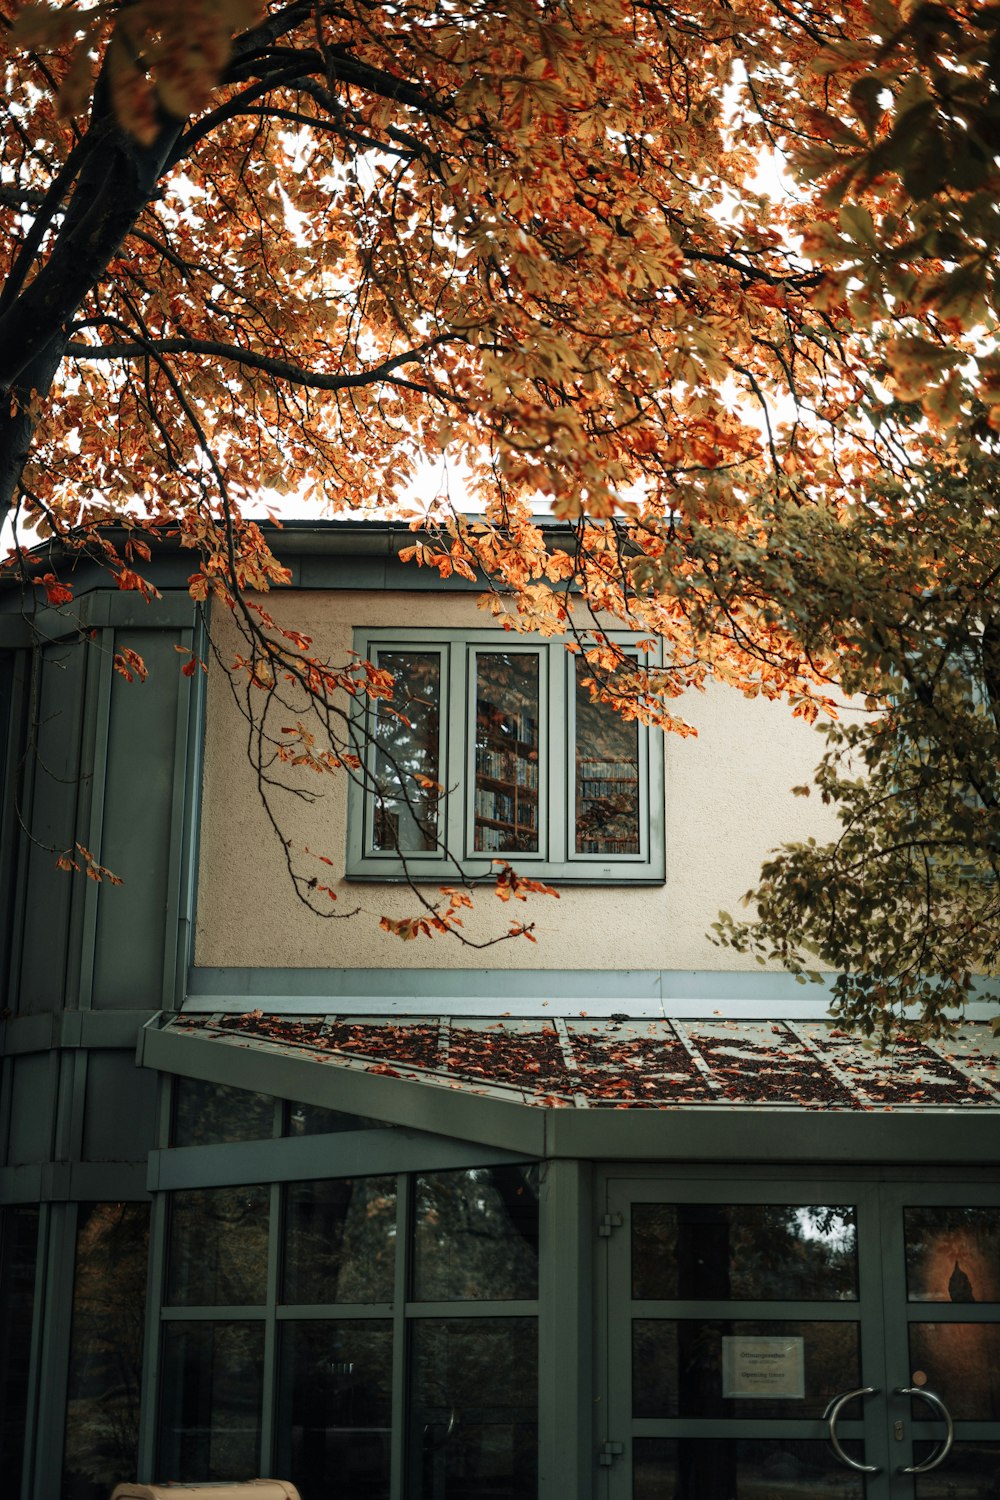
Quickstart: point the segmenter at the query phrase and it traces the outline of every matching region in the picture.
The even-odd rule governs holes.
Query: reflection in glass
[[[745,1204],[732,1205],[635,1203],[632,1212],[632,1296],[638,1300],[699,1299],[730,1300],[857,1300],[856,1216],[852,1207]]]
[[[171,1195],[166,1292],[166,1305],[207,1306],[260,1305],[265,1299],[268,1227],[270,1189],[264,1185],[177,1191]]]
[[[160,1482],[235,1481],[249,1480],[259,1474],[264,1323],[166,1322],[163,1327],[159,1439],[156,1478]]]
[[[1000,1443],[957,1440],[941,1468],[915,1478],[915,1500],[1000,1500]],[[916,1442],[914,1446],[914,1464],[923,1462],[941,1446],[934,1442]]]
[[[416,1319],[413,1328],[409,1433],[409,1500],[528,1500],[537,1492],[537,1344],[535,1319],[517,1317],[458,1320]]]
[[[148,1252],[149,1208],[145,1203],[81,1204],[78,1216],[63,1466],[62,1500],[104,1500],[116,1483],[136,1479],[139,1409]]]
[[[704,1440],[649,1438],[633,1441],[633,1500],[864,1500],[864,1478],[842,1467],[824,1442],[808,1440]],[[842,1448],[855,1460],[864,1461],[863,1443],[842,1438]]]
[[[583,658],[576,657],[576,741],[575,752],[576,786],[575,816],[576,853],[623,856],[639,854],[639,734],[637,722],[628,722],[608,703],[593,701],[585,680],[594,676],[594,667]]]
[[[389,1500],[391,1409],[392,1325],[387,1321],[286,1322],[282,1325],[278,1404],[276,1471],[293,1482],[304,1500]]]
[[[1000,1420],[1000,1328],[999,1324],[938,1322],[934,1323],[911,1323],[909,1329],[911,1372],[922,1371],[927,1380],[910,1382],[924,1385],[944,1402],[954,1420]],[[933,1420],[927,1404],[914,1398],[911,1411],[915,1420]]]
[[[476,655],[476,713],[474,811],[474,846],[477,851],[504,852],[539,850],[538,819],[539,770],[539,656],[534,653],[490,653]]]
[[[285,1255],[283,1301],[292,1304],[391,1302],[393,1295],[394,1259],[396,1236],[396,1176],[315,1180],[289,1184],[286,1192]]]
[[[917,1207],[904,1209],[908,1300],[920,1302],[1000,1302],[1000,1210],[993,1208]]]
[[[173,1113],[171,1144],[175,1147],[211,1145],[270,1138],[273,1132],[274,1100],[268,1096],[202,1080],[179,1077],[174,1080]]]
[[[19,1495],[23,1458],[29,1384],[29,1369],[38,1229],[38,1207],[27,1206],[7,1206],[0,1211],[0,1470],[12,1495]]]
[[[419,777],[436,784],[440,779],[440,720],[441,658],[438,652],[380,651],[377,666],[393,675],[395,687],[392,701],[377,700],[374,710],[374,745],[373,771],[375,780],[373,846],[377,850],[412,852],[435,850],[439,790],[421,784]]]
[[[721,1321],[638,1319],[633,1321],[632,1348],[633,1372],[633,1416],[640,1418],[691,1417],[820,1418],[833,1395],[860,1385],[859,1324],[847,1321]],[[724,1340],[783,1339],[790,1347],[788,1361],[776,1361],[754,1396],[725,1398]],[[853,1406],[843,1408],[845,1420],[861,1414]],[[731,1363],[739,1369],[734,1353],[740,1347],[729,1345]],[[760,1345],[745,1346],[749,1355],[758,1356]],[[800,1373],[805,1377],[801,1387],[797,1383]]]
[[[304,1103],[292,1102],[288,1109],[286,1134],[293,1137],[392,1128],[383,1121]]]
[[[414,1253],[414,1297],[420,1301],[528,1299],[537,1297],[538,1241],[538,1167],[486,1168],[424,1175],[417,1178]]]

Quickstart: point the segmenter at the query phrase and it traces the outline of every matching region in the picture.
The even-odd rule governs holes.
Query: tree
[[[351,697],[390,698],[393,683],[365,664],[320,661],[306,638],[275,626],[257,595],[284,574],[259,529],[242,516],[261,491],[290,491],[335,511],[403,503],[421,462],[442,463],[446,492],[409,554],[414,563],[487,581],[494,610],[509,627],[578,633],[594,696],[676,729],[675,698],[714,675],[753,695],[785,696],[808,719],[830,709],[854,622],[791,608],[798,540],[819,545],[832,523],[910,463],[919,442],[885,408],[885,380],[924,398],[928,421],[968,429],[975,390],[987,401],[979,441],[988,442],[989,378],[968,386],[962,360],[978,351],[991,302],[995,18],[954,7],[740,0],[721,8],[698,0],[505,0],[499,7],[423,0],[147,0],[61,8],[1,0],[6,35],[0,323],[0,512],[103,557],[123,588],[143,588],[144,525],[175,530],[196,555],[191,593],[230,608],[244,643],[226,662],[244,699],[262,791],[286,768],[365,775],[350,730]],[[664,670],[623,663],[593,626],[597,611],[667,644]],[[799,200],[758,186],[761,151],[794,157],[813,188]],[[454,929],[464,892],[425,902],[424,927]],[[265,732],[262,702],[281,706],[289,739]],[[298,889],[318,910],[329,891],[293,869]],[[925,165],[939,151],[965,174],[959,186]],[[30,573],[56,603],[67,595],[64,575]],[[477,520],[449,505],[448,475],[460,481]],[[535,523],[538,498],[567,526],[562,537]],[[106,527],[114,519],[131,529],[121,546]],[[499,893],[509,896],[517,878],[502,869]]]
[[[467,470],[470,496],[487,517],[484,531],[465,530],[453,566],[474,564],[520,590],[518,606],[551,625],[565,609],[557,584],[570,561],[549,556],[524,502],[541,495],[561,518],[621,519],[634,546],[654,553],[695,515],[739,523],[767,471],[794,454],[813,469],[823,456],[817,435],[752,419],[789,395],[833,407],[858,393],[850,343],[808,303],[819,279],[787,247],[788,211],[747,185],[770,122],[785,108],[785,68],[794,60],[806,104],[828,85],[808,86],[808,64],[842,31],[803,6],[790,25],[770,3],[725,15],[614,0],[563,13],[523,0],[490,12],[415,6],[274,4],[252,25],[246,0],[166,6],[146,0],[128,7],[25,7],[8,34],[1,385],[10,402],[0,430],[0,504],[60,532],[139,512],[213,548],[215,568],[252,583],[272,570],[258,536],[233,529],[240,506],[266,488],[356,507],[400,499],[420,457],[443,452]],[[579,564],[594,603],[621,607],[617,537],[597,527]],[[776,691],[796,678],[798,656],[773,670]],[[697,677],[705,665],[678,656],[677,676]],[[740,68],[750,81],[723,109]]]
[[[800,975],[820,967],[836,969],[834,1013],[842,1021],[888,1042],[902,1025],[938,1035],[973,992],[975,975],[996,973],[1000,959],[1000,556],[997,544],[997,469],[995,456],[974,445],[950,464],[930,463],[907,479],[886,482],[861,510],[846,518],[815,512],[784,518],[773,546],[745,565],[784,573],[789,621],[805,641],[833,628],[839,636],[838,670],[846,692],[861,695],[856,712],[825,726],[827,745],[815,780],[819,795],[835,807],[842,828],[835,842],[786,845],[769,859],[747,900],[756,903],[755,920],[740,923],[724,913],[718,935],[738,949],[777,959]],[[906,1007],[915,1005],[920,1017],[906,1021]]]

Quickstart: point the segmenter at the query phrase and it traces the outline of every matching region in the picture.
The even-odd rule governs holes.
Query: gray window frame
[[[490,880],[497,860],[507,860],[517,871],[566,884],[615,885],[657,885],[665,882],[663,734],[638,724],[640,852],[635,856],[577,852],[573,844],[575,780],[575,655],[567,650],[565,640],[532,634],[509,636],[490,629],[460,631],[427,629],[367,628],[354,631],[354,648],[359,657],[377,664],[383,654],[432,649],[441,653],[441,726],[439,779],[446,790],[441,803],[440,844],[438,850],[405,855],[373,847],[373,798],[358,779],[352,782],[349,797],[346,871],[347,879],[390,882],[409,881]],[[473,849],[475,678],[477,656],[496,652],[537,655],[539,662],[539,851],[484,854]],[[358,749],[371,768],[373,704],[359,704]],[[608,638],[626,649],[640,638],[625,632],[608,632]],[[650,665],[658,665],[658,657],[647,656]]]

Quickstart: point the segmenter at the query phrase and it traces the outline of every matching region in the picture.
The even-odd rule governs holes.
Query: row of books
[[[628,778],[595,780],[587,778],[578,782],[577,793],[579,800],[596,800],[627,797],[634,802],[637,780],[633,777]]]
[[[598,761],[579,758],[577,762],[577,778],[592,778],[598,780],[636,780],[638,775],[638,765],[633,761]]]
[[[636,837],[629,838],[577,838],[577,852],[585,854],[612,855],[638,855],[639,851],[638,841]]]
[[[513,796],[507,793],[477,789],[475,799],[475,811],[477,818],[485,818],[533,829],[535,825],[536,808],[534,803],[521,801],[516,802]]]
[[[476,766],[477,774],[487,776],[495,780],[505,781],[527,788],[536,788],[538,784],[538,761],[532,761],[508,751],[500,751],[477,749]]]
[[[481,852],[515,852],[519,850],[533,852],[537,850],[537,839],[532,829],[529,834],[522,831],[514,832],[477,822],[475,833],[475,849]]]

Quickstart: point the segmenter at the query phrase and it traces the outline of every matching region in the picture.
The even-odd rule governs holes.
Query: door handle
[[[921,1398],[933,1407],[938,1415],[946,1425],[946,1433],[940,1448],[922,1463],[900,1468],[899,1473],[916,1474],[929,1472],[939,1466],[950,1452],[954,1439],[954,1428],[951,1416],[943,1401],[934,1393],[921,1387],[905,1387],[896,1389],[896,1394]]]
[[[858,1462],[846,1454],[841,1445],[836,1430],[836,1423],[842,1408],[853,1399],[879,1393],[875,1387],[864,1387],[850,1390],[832,1398],[823,1414],[823,1419],[827,1421],[829,1439],[835,1455],[843,1465],[857,1472],[872,1474],[880,1472],[878,1466]]]

